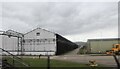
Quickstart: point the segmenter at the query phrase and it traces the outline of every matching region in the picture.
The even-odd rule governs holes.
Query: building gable
[[[40,38],[38,39],[47,38],[55,38],[56,36],[54,35],[56,34],[49,31],[39,28],[38,28],[36,29],[35,29],[25,34],[24,36],[25,40],[26,38],[33,39],[37,39]]]

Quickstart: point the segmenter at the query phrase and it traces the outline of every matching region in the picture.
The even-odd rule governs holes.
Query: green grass
[[[50,67],[87,67],[85,66],[89,67],[88,66],[87,64],[83,64],[72,62],[65,61],[57,60],[52,60],[51,58],[50,63]],[[40,58],[42,59],[34,58],[35,59],[31,58],[24,58],[24,61],[28,61],[26,62],[29,63],[31,67],[47,67],[47,59]]]
[[[78,69],[111,69],[109,68],[103,67],[100,65],[97,67],[91,67],[87,64],[76,63],[74,62],[67,61],[59,60],[51,59],[50,62],[50,69],[75,69],[73,68]],[[39,67],[37,69],[42,69],[40,68],[45,69],[47,69],[47,59],[41,58],[42,59],[34,58],[35,59],[31,58],[24,58],[23,60],[27,61],[30,65],[31,67],[31,69],[36,69],[36,68],[33,67]]]
[[[88,65],[87,64],[83,64],[72,62],[60,60],[56,60],[50,59],[50,67],[88,67]],[[30,65],[30,67],[47,67],[47,59],[45,58],[39,58],[41,59],[37,58],[22,58],[23,61]],[[13,64],[13,59],[12,59],[8,57],[3,58],[8,60],[6,61],[9,62],[11,64]],[[18,61],[14,61],[16,67],[19,66],[23,66],[19,63],[18,62]]]
[[[60,68],[65,69],[73,69],[73,68],[77,69],[81,68],[79,69],[105,69],[107,68],[102,68],[102,66],[95,67],[91,67],[87,64],[84,64],[72,62],[60,60],[56,60],[52,59],[50,61],[50,69],[62,69]],[[42,69],[40,68],[45,69],[47,69],[47,59],[43,58],[38,59],[40,58],[33,58],[35,59],[31,58],[23,58],[22,60],[26,62],[30,65],[31,68],[29,69]],[[11,59],[7,58],[8,59],[10,63],[12,63]],[[22,69],[24,68],[19,68]]]

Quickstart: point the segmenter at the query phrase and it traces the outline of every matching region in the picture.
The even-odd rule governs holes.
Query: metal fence
[[[21,56],[19,57],[16,56],[1,48],[0,48],[2,51],[2,65],[3,69],[6,67],[25,67],[29,68],[30,67],[29,63],[28,63],[21,58]]]

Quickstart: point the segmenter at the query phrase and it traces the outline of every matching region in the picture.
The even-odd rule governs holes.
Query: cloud
[[[0,30],[2,30],[2,3],[0,3]]]
[[[87,32],[88,33],[102,29],[102,30],[109,29],[116,29],[114,28],[118,26],[118,19],[117,21],[118,16],[116,15],[118,15],[117,8],[118,10],[117,3],[113,2],[59,2],[61,3],[57,2],[30,2],[32,3],[26,2],[21,2],[15,3],[9,2],[7,3],[3,3],[2,6],[3,29],[7,30],[8,29],[13,29],[17,30],[21,32],[25,32],[34,28],[39,27],[50,30],[51,31],[59,33],[65,36],[70,35],[83,34]]]
[[[100,39],[104,38],[102,39],[109,38],[116,38],[117,35],[118,37],[118,29],[116,26],[114,29],[110,28],[108,28],[104,30],[105,29],[100,29],[96,31],[96,30],[89,33],[88,32],[80,34],[68,35],[64,36],[67,38],[72,41],[77,42],[78,41],[82,41],[87,42],[88,39]]]

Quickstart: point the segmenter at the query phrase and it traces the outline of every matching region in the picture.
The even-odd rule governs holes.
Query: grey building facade
[[[87,53],[104,53],[108,50],[111,50],[113,46],[113,44],[118,44],[119,43],[119,39],[117,38],[110,38],[106,39],[88,39],[86,46],[87,44],[86,49],[87,47]]]

